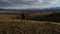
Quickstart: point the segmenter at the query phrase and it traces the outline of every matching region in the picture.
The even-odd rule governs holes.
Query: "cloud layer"
[[[39,6],[43,5],[41,6],[46,5],[57,3],[55,2],[58,0],[0,0],[0,7],[5,7],[16,6],[21,5],[19,6],[23,5],[21,6],[25,5],[32,6],[32,5],[34,6],[38,5],[36,6],[41,5]]]

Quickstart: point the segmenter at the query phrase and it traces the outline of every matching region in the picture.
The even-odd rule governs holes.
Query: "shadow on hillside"
[[[52,14],[45,14],[41,16],[40,15],[34,16],[33,15],[30,19],[32,20],[39,21],[44,21],[55,22],[60,22],[60,12],[55,13],[54,11]],[[29,19],[28,17],[27,19]]]

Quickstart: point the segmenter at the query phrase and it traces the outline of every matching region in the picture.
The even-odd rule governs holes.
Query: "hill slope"
[[[0,34],[59,34],[60,32],[60,24],[58,23],[56,24],[55,22],[51,22],[41,21],[31,21],[25,20],[25,22],[21,22],[20,20],[0,20]]]

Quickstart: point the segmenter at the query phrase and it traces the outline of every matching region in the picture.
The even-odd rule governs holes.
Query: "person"
[[[21,13],[21,22],[25,22],[25,17],[24,13]]]
[[[24,20],[25,19],[25,15],[22,13],[21,14],[21,20]]]

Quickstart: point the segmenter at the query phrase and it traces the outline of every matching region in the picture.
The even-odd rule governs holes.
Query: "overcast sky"
[[[26,9],[30,8],[28,9],[35,8],[40,8],[38,9],[45,8],[56,7],[60,7],[60,0],[0,0],[0,8],[11,9]]]

